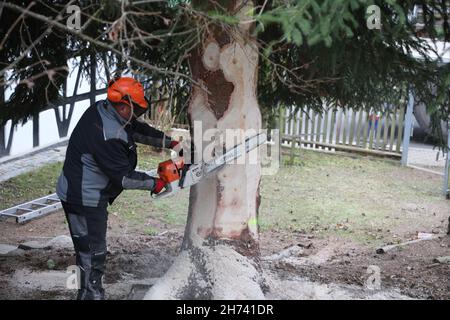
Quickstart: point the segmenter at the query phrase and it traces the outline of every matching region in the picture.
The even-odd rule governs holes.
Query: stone
[[[23,256],[26,252],[27,251],[22,249],[18,248],[17,249],[10,252],[6,255],[4,255],[10,257],[19,256]]]
[[[5,255],[17,249],[19,247],[17,246],[6,244],[0,244],[0,255]]]
[[[39,241],[31,240],[33,241],[28,241],[20,244],[18,247],[20,249],[26,250],[43,249],[51,249],[44,243]]]
[[[59,235],[47,241],[48,242],[38,241],[34,240],[25,242],[19,245],[19,248],[25,250],[29,250],[42,249],[46,250],[51,249],[73,249],[73,244],[72,240],[69,236],[63,235]]]
[[[73,243],[71,237],[70,237],[66,235],[59,235],[50,240],[46,243],[46,247],[58,249],[72,249],[73,247]]]

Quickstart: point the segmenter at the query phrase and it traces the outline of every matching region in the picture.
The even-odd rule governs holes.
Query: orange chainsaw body
[[[162,191],[157,194],[151,194],[154,199],[163,198],[169,196],[182,189],[191,187],[201,181],[206,175],[227,165],[231,160],[236,159],[242,155],[256,148],[267,141],[266,133],[260,133],[251,137],[247,137],[244,142],[231,148],[222,154],[216,156],[215,158],[208,162],[201,161],[193,164],[186,164],[183,157],[167,160],[158,164],[158,169],[149,171],[149,173],[152,177],[161,179],[165,183],[164,191]]]
[[[181,171],[184,166],[184,159],[182,158],[178,158],[174,160],[171,159],[160,163],[159,162],[158,168],[158,172],[159,178],[165,182],[167,184],[181,179]]]

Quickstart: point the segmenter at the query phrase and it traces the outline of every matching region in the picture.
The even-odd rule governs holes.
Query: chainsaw
[[[247,153],[252,150],[265,143],[267,138],[265,133],[261,133],[254,136],[246,138],[244,142],[235,146],[210,160],[206,162],[201,161],[195,164],[185,164],[183,157],[167,160],[158,164],[158,169],[147,172],[150,176],[159,178],[164,181],[165,184],[164,191],[157,194],[152,194],[152,197],[156,199],[167,197],[177,192],[182,189],[188,188],[196,184],[209,174],[223,167],[228,163],[240,157],[243,152]]]

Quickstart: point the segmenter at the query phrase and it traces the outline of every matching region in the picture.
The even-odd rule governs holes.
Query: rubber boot
[[[105,291],[103,287],[102,282],[105,270],[106,252],[100,252],[92,254],[91,263],[92,265],[89,280],[89,284],[90,292],[92,292],[92,296],[94,300],[105,300]]]
[[[105,253],[92,254],[80,252],[77,255],[77,263],[80,269],[81,274],[80,275],[80,288],[78,291],[77,300],[105,300],[105,292],[102,285],[102,278],[104,274],[106,257]]]

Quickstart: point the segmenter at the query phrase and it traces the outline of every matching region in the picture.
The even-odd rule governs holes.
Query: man
[[[104,290],[102,286],[102,278],[105,269],[106,251],[107,206],[125,189],[139,189],[148,190],[153,193],[159,193],[164,187],[163,181],[152,177],[143,172],[135,171],[137,163],[136,142],[163,148],[173,148],[177,143],[162,132],[137,120],[149,107],[142,84],[132,78],[124,77],[109,81],[106,100],[99,101],[87,109],[76,126],[70,138],[63,168],[57,184],[57,192],[66,215],[76,254],[76,262],[81,274],[77,299],[104,299]]]

